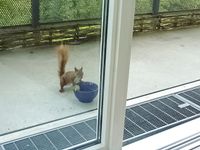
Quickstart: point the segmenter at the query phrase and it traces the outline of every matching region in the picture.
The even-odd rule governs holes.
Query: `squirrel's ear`
[[[82,72],[83,68],[83,67],[81,67],[80,69]]]
[[[74,70],[77,71],[79,70],[75,67]]]

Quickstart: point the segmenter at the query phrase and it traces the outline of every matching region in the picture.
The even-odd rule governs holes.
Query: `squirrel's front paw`
[[[60,93],[64,92],[64,89],[60,89],[59,92],[62,92]]]
[[[80,86],[79,85],[75,85],[74,87],[74,91],[79,91],[80,90]]]

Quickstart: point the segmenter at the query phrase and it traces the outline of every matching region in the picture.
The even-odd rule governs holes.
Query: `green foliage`
[[[100,18],[101,12],[102,0],[40,0],[40,23],[55,22],[60,22],[65,21],[85,19],[96,18]],[[27,24],[31,24],[31,0],[0,0],[0,27],[5,26],[22,25]],[[200,9],[200,0],[160,0],[160,11],[174,11],[183,10]],[[148,13],[152,13],[152,0],[136,0],[136,14]]]
[[[160,0],[160,11],[172,11],[187,10],[200,9],[200,0]]]
[[[19,25],[30,24],[31,22],[31,1],[29,0],[0,0],[0,27],[3,26],[8,26]]]
[[[57,0],[59,1],[51,0],[40,0],[40,22],[56,22],[72,20],[76,20],[94,18],[99,18],[101,13],[101,0]]]
[[[152,11],[152,0],[136,0],[136,5],[135,10],[136,14],[149,13],[153,12]]]

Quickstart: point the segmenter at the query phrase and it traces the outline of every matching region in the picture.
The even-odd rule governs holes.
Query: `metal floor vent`
[[[182,92],[176,93],[140,104],[128,107],[126,110],[125,123],[123,143],[125,145],[129,144],[157,133],[168,129],[176,126],[183,123],[196,118],[200,116],[200,87],[196,87]],[[59,128],[49,131],[21,139],[2,144],[0,149],[7,150],[60,150],[70,148],[80,144],[86,142],[96,139],[96,118],[91,118],[90,120],[86,120],[78,123]]]
[[[189,121],[198,117],[200,117],[200,87],[196,87],[196,88],[176,93],[163,97],[146,102],[145,103],[132,106],[126,109],[125,125],[123,143],[125,145],[132,143],[136,141],[147,137],[159,132],[163,131],[181,124],[185,122]]]
[[[49,131],[36,135],[28,137],[7,143],[3,144],[2,147],[3,150],[61,150],[81,144],[85,142],[88,142],[94,139],[96,139],[96,117],[92,119],[88,120],[78,123]]]

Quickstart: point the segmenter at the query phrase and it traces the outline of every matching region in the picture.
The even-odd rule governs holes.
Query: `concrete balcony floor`
[[[86,112],[97,108],[97,97],[93,102],[88,104],[80,103],[73,94],[72,88],[66,87],[64,93],[59,93],[59,83],[57,71],[57,59],[55,51],[55,47],[39,47],[35,48],[17,49],[8,51],[0,52],[0,118],[1,123],[0,128],[0,134],[6,133],[36,125]],[[135,34],[133,39],[129,80],[129,84],[127,98],[131,98],[156,91],[192,81],[200,79],[200,49],[200,42],[197,40],[200,39],[200,28],[192,28],[183,30],[163,32],[145,33]],[[83,67],[85,81],[99,82],[99,41],[94,41],[75,46],[71,46],[70,59],[68,65],[66,66],[67,70],[71,70],[75,67]]]

